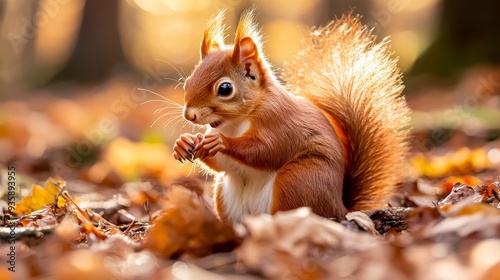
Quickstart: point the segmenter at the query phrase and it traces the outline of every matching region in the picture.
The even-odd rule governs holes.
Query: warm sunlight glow
[[[147,12],[153,14],[162,14],[167,10],[166,7],[162,1],[152,0],[133,0],[133,1],[138,7]]]
[[[500,149],[498,148],[494,148],[490,150],[487,155],[488,155],[488,159],[494,164],[496,165],[500,164]]]
[[[300,41],[303,36],[307,32],[307,28],[303,25],[299,23],[291,21],[276,20],[265,25],[263,30],[266,35],[266,40],[264,48],[266,52],[274,63],[281,64],[286,60],[288,60],[300,50]]]
[[[54,4],[54,2],[49,0],[42,0],[39,4],[41,9],[40,16],[46,18],[45,24],[39,24],[35,43],[35,58],[38,63],[47,64],[61,64],[69,55],[72,50],[80,24],[85,0],[77,0],[62,2],[64,4]]]
[[[406,0],[373,0],[372,2],[377,6],[382,9],[386,9],[393,12],[396,11],[410,11],[414,12],[431,7],[439,3],[439,0],[422,0],[418,1]]]
[[[421,40],[418,36],[416,32],[410,31],[403,31],[391,35],[392,46],[395,52],[399,58],[399,65],[402,71],[404,71],[408,69],[412,66],[421,50]]]
[[[319,3],[319,0],[299,0],[295,1],[281,0],[268,1],[262,0],[255,0],[256,4],[268,13],[274,15],[293,17],[297,17],[311,12],[311,10],[315,8]]]
[[[176,12],[180,12],[183,13],[198,10],[203,10],[207,8],[210,4],[211,1],[201,0],[185,0],[181,1],[175,0],[163,0],[164,3],[171,9]]]
[[[409,2],[406,8],[407,11],[417,11],[423,9],[429,8],[429,7],[437,5],[439,2],[439,0],[422,0],[418,1],[409,1]]]
[[[151,15],[149,1],[145,0],[135,1],[137,5],[141,5],[142,10],[137,9],[133,3],[127,2],[121,4],[120,7],[122,16],[120,20],[120,31],[122,35],[123,49],[125,54],[137,68],[143,71],[150,69],[152,64],[157,64],[157,60],[162,60],[180,67],[184,65],[189,68],[199,60],[199,46],[203,30],[207,20],[212,16],[213,11],[203,4],[198,5],[196,0],[183,2],[171,1],[166,0],[162,1],[155,1],[155,6],[163,11],[155,11],[154,16]],[[136,18],[131,22],[130,17]]]

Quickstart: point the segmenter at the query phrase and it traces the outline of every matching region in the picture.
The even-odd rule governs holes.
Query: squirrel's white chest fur
[[[224,171],[217,175],[215,184],[217,188],[221,188],[222,200],[223,206],[229,219],[235,222],[241,222],[243,215],[253,215],[263,213],[270,213],[272,199],[274,180],[275,182],[276,172],[272,172],[260,170],[250,167],[220,153],[215,156],[216,164]],[[227,125],[226,127],[216,130],[228,137],[238,137],[245,133],[250,127],[250,122],[244,121],[239,124],[234,126]],[[207,133],[215,133],[215,129],[209,128]]]

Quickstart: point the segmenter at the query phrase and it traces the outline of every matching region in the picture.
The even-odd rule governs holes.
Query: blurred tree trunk
[[[35,38],[38,27],[36,23],[36,18],[33,17],[35,14],[39,5],[39,1],[17,1],[13,0],[9,1],[4,1],[0,0],[0,90],[0,95],[9,95],[11,90],[7,90],[15,84],[26,79],[25,74],[26,74],[25,65],[29,64],[32,60],[35,43]]]
[[[118,0],[108,0],[104,1],[96,0],[86,0],[83,15],[81,27],[75,48],[66,65],[51,81],[70,80],[79,82],[98,81],[108,78],[117,65],[125,62],[120,40],[118,26]]]
[[[500,63],[500,1],[496,0],[480,0],[476,1],[462,0],[442,0],[442,10],[439,25],[437,29],[437,36],[435,40],[425,52],[418,58],[409,74],[411,76],[416,76],[427,73],[443,77],[455,78],[466,69],[474,64],[481,63]]]

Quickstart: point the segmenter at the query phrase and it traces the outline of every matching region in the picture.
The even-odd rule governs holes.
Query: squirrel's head
[[[266,84],[269,79],[274,79],[261,50],[261,36],[253,21],[252,11],[246,12],[241,18],[237,28],[234,45],[228,46],[224,44],[224,34],[225,28],[222,23],[225,11],[221,11],[217,16],[211,19],[205,30],[201,46],[201,60],[185,83],[185,94],[184,117],[195,124],[204,125],[209,124],[214,128],[226,122],[240,121],[246,118],[259,103]]]

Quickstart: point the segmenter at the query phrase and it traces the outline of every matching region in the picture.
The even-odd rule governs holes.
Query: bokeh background
[[[362,21],[371,27],[380,38],[390,36],[394,53],[404,74],[406,87],[405,94],[413,111],[414,138],[413,142],[414,162],[422,176],[440,176],[477,171],[500,164],[500,28],[500,2],[492,0],[382,0],[360,1],[295,0],[250,1],[238,0],[0,0],[0,165],[17,165],[19,171],[44,180],[49,176],[57,175],[66,179],[79,178],[98,184],[117,186],[125,181],[149,178],[167,182],[176,176],[197,174],[190,164],[182,165],[172,159],[172,144],[181,132],[192,130],[181,119],[177,108],[163,98],[182,104],[182,86],[178,86],[199,60],[199,46],[206,21],[221,9],[227,9],[228,43],[233,39],[232,33],[242,10],[254,6],[257,12],[257,20],[265,36],[265,52],[277,69],[299,49],[300,38],[313,26],[323,25],[347,12],[353,11],[362,15]]]

